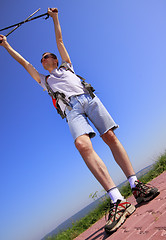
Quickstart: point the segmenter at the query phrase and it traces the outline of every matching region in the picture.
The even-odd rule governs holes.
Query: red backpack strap
[[[57,91],[58,92],[53,92],[53,91],[49,85],[47,81],[49,76],[49,75],[45,77],[45,85],[47,89],[49,95],[51,96],[53,104],[59,114],[60,114],[63,120],[66,116],[65,112],[62,111],[60,105],[59,106],[58,102],[60,99],[66,106],[70,111],[72,108],[69,104],[69,103],[65,98],[65,94],[61,93]]]
[[[57,109],[56,100],[56,99],[52,97],[52,101],[55,108]]]
[[[49,82],[47,82],[50,75],[47,75],[45,78],[45,84],[49,94],[51,96],[54,107],[57,109],[56,100],[55,96],[54,96],[53,92],[48,83]]]

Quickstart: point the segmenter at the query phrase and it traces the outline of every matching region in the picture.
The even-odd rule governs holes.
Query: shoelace
[[[148,184],[145,185],[144,183],[137,181],[138,187],[136,185],[136,188],[141,188],[139,190],[143,192],[144,192],[144,189],[145,191],[150,190],[151,186]]]
[[[108,218],[107,220],[106,219],[107,212],[106,211],[105,218],[106,222],[107,221],[111,219],[112,216],[114,216],[114,221],[117,213],[118,206],[120,202],[121,201],[114,203],[110,203],[110,206]]]

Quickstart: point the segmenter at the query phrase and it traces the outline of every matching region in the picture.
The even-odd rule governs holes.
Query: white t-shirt
[[[78,77],[69,70],[65,70],[63,67],[59,69],[54,69],[50,74],[50,75],[47,80],[48,83],[51,88],[54,92],[57,92],[64,93],[67,99],[72,96],[83,94],[86,92],[87,92],[84,88],[79,77]],[[40,84],[46,91],[47,89],[45,85],[45,78],[46,76],[42,74],[40,74],[40,78],[41,82]],[[74,72],[72,64],[66,63],[73,72]]]

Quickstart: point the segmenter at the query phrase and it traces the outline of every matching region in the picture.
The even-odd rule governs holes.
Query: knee
[[[111,144],[115,144],[119,141],[118,140],[116,136],[112,130],[109,130],[109,131],[104,134],[103,134],[102,138],[106,144],[110,145]]]
[[[77,149],[80,153],[85,153],[86,151],[86,153],[92,150],[92,145],[90,140],[89,137],[81,137],[83,136],[79,137],[75,140],[75,145]]]

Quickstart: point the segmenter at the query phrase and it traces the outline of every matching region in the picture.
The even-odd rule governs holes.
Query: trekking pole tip
[[[33,14],[33,15],[37,13],[37,12],[41,10],[41,8],[37,9]]]

